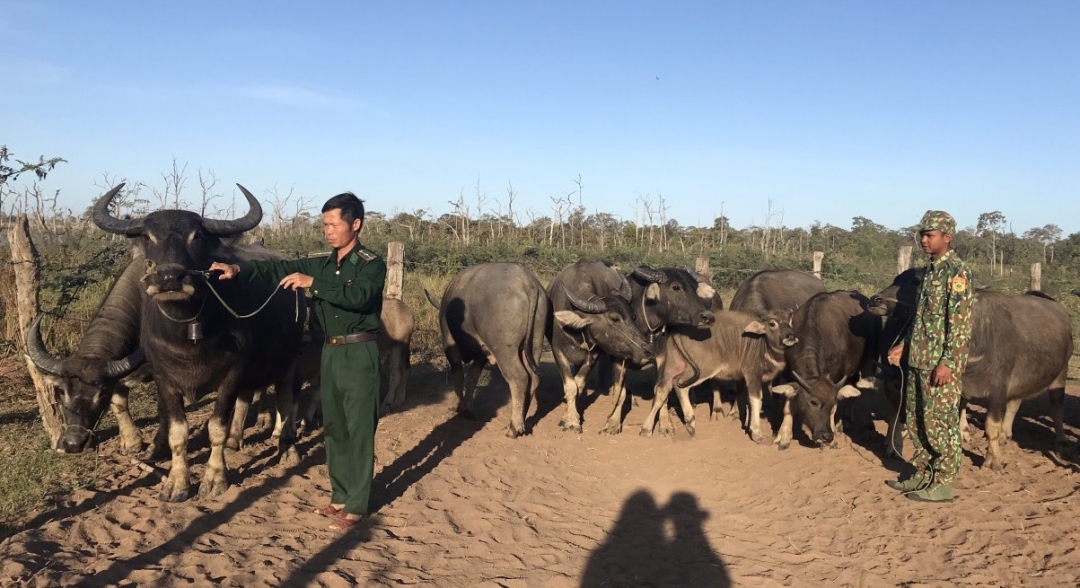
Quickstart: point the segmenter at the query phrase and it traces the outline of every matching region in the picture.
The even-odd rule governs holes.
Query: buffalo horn
[[[62,370],[62,362],[58,359],[50,354],[45,348],[40,333],[40,323],[44,315],[40,313],[30,325],[27,331],[26,340],[27,354],[39,370],[46,373],[59,376]]]
[[[607,307],[600,301],[587,300],[582,300],[574,296],[569,290],[564,287],[564,292],[573,307],[584,312],[595,314],[603,312]]]
[[[210,233],[219,236],[224,236],[238,234],[253,229],[261,222],[262,210],[260,203],[243,185],[236,184],[247,200],[249,207],[248,213],[239,219],[229,220],[202,219],[202,226]]]
[[[118,360],[108,362],[105,369],[106,376],[110,378],[120,379],[126,377],[140,367],[145,361],[145,356],[141,346],[126,357]]]
[[[700,282],[705,282],[706,280],[695,271],[688,266],[684,266],[684,268],[695,281]]]
[[[791,372],[793,376],[800,385],[808,392],[813,388],[792,368]]]
[[[642,267],[632,264],[632,274],[652,283],[665,284],[668,280],[666,274],[662,271],[647,267]]]
[[[125,184],[121,183],[99,198],[93,207],[92,218],[95,224],[104,231],[116,234],[120,234],[132,237],[141,234],[143,227],[143,219],[120,219],[112,215],[110,207],[112,201]]]

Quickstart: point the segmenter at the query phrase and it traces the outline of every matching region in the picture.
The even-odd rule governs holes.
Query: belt
[[[326,343],[332,346],[373,341],[377,339],[377,334],[373,332],[365,332],[363,333],[356,333],[344,335],[330,336],[325,339]]]

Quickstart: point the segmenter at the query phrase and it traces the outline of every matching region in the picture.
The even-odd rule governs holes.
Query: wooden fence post
[[[1031,266],[1031,271],[1030,290],[1041,291],[1041,274],[1042,264],[1037,262]]]
[[[897,273],[898,275],[911,268],[913,246],[909,245],[905,245],[900,247],[898,255],[897,268]]]
[[[399,300],[403,300],[404,246],[402,242],[395,241],[388,243],[387,264],[387,281],[384,292],[384,297],[391,298]]]
[[[820,251],[814,251],[813,254],[813,273],[819,280],[822,279],[822,275],[821,270],[824,253]]]
[[[33,362],[25,352],[26,333],[30,324],[40,311],[39,285],[40,273],[39,255],[30,237],[28,217],[24,214],[20,214],[14,224],[9,230],[8,237],[16,284],[16,301],[19,333],[18,348],[23,350],[29,374],[34,386],[43,424],[50,441],[51,448],[56,450],[63,428],[62,416],[53,396],[51,387],[46,385]]]

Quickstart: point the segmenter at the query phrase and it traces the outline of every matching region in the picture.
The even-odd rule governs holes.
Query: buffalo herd
[[[533,272],[520,263],[485,263],[458,272],[439,296],[424,292],[437,311],[441,338],[462,417],[472,419],[477,383],[485,365],[496,366],[510,388],[510,438],[527,434],[525,412],[539,385],[539,364],[545,340],[549,343],[566,404],[559,426],[566,432],[583,433],[579,402],[594,366],[598,389],[611,397],[611,411],[598,433],[620,434],[627,404],[626,370],[656,369],[652,403],[639,433],[674,435],[669,399],[673,390],[684,425],[691,436],[697,431],[691,391],[706,383],[712,392],[712,412],[724,412],[721,389],[733,386],[743,415],[742,424],[753,443],[767,442],[760,423],[765,398],[775,398],[780,423],[772,443],[785,450],[794,438],[796,418],[811,445],[834,446],[850,400],[870,390],[882,393],[892,407],[888,438],[889,450],[899,453],[903,371],[885,362],[886,352],[909,328],[922,270],[904,271],[886,288],[870,298],[854,290],[827,291],[820,279],[798,270],[763,270],[742,282],[727,308],[709,280],[688,269],[629,264],[626,273],[608,262],[582,261],[566,266],[545,288]],[[65,424],[57,449],[78,454],[92,445],[94,428],[109,405],[119,422],[121,452],[141,451],[141,437],[127,410],[128,388],[136,381],[154,381],[157,387],[160,428],[144,456],[173,459],[159,496],[165,501],[185,500],[191,492],[187,450],[189,429],[183,406],[213,392],[217,395],[207,427],[211,450],[198,496],[217,496],[228,487],[224,450],[240,448],[248,405],[256,393],[274,387],[278,417],[273,436],[284,464],[298,463],[295,441],[298,418],[311,422],[316,404],[298,416],[296,396],[305,381],[317,386],[322,334],[300,293],[216,281],[205,271],[210,262],[281,258],[261,245],[240,245],[240,237],[261,222],[262,206],[243,186],[249,212],[236,220],[212,220],[188,211],[160,210],[138,219],[119,218],[110,212],[119,185],[95,202],[92,217],[99,228],[131,239],[134,258],[113,283],[71,357],[56,358],[43,346],[39,316],[26,334],[27,353],[53,390]],[[964,401],[983,398],[986,404],[987,468],[1002,469],[1001,441],[1012,437],[1012,423],[1021,402],[1047,391],[1059,448],[1065,449],[1063,402],[1073,344],[1070,319],[1063,305],[1039,291],[1016,295],[984,289],[976,291],[969,364],[962,376]],[[384,301],[379,347],[391,381],[380,412],[399,409],[404,401],[414,314],[401,300]]]

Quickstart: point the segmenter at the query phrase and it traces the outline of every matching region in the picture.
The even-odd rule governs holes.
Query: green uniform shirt
[[[378,255],[357,243],[341,262],[337,264],[337,250],[327,255],[295,260],[259,260],[240,263],[239,278],[266,283],[276,283],[288,275],[297,272],[314,277],[309,292],[314,299],[315,312],[327,336],[333,336],[378,331],[381,311],[386,270],[386,263]]]
[[[972,330],[972,311],[974,300],[971,270],[951,250],[928,264],[917,297],[917,307],[912,330],[909,336],[909,367],[922,370],[932,370],[939,365],[945,365],[959,376],[964,370],[968,359],[969,343]]]

